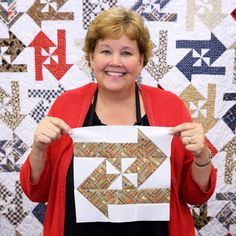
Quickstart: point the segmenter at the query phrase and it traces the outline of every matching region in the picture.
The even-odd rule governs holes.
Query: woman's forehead
[[[136,47],[137,45],[137,41],[132,39],[130,39],[130,37],[124,34],[125,35],[123,35],[119,37],[106,37],[102,39],[100,39],[97,41],[97,45],[102,45],[106,46],[107,44],[107,46],[115,44],[113,45],[116,45],[118,43],[123,45],[127,45],[127,47]]]

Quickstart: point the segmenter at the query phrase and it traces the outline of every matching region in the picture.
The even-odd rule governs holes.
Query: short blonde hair
[[[91,23],[88,29],[85,39],[83,50],[85,53],[86,58],[89,63],[89,53],[94,52],[98,40],[103,39],[108,37],[116,39],[120,37],[124,34],[128,36],[132,40],[136,40],[139,50],[140,54],[144,54],[144,67],[148,62],[149,58],[151,57],[153,45],[150,38],[150,34],[148,28],[144,24],[144,20],[139,14],[132,10],[121,7],[113,7],[100,13],[99,13]]]

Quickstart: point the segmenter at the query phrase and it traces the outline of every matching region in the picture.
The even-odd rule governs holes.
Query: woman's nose
[[[110,62],[110,65],[115,66],[121,66],[122,65],[120,55],[116,54],[112,54]]]

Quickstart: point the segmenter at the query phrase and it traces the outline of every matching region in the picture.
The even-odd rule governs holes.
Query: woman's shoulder
[[[72,117],[73,116],[78,113],[79,113],[84,109],[89,106],[92,100],[95,90],[96,92],[97,85],[94,83],[90,83],[75,89],[69,90],[68,90],[62,94],[58,97],[56,99],[52,105],[49,111],[48,115],[55,116],[55,117],[64,118],[68,116]],[[84,105],[87,104],[87,106]]]
[[[77,88],[65,91],[65,92],[58,97],[58,99],[68,99],[80,97],[87,96],[94,93],[97,87],[97,84],[95,83],[89,83],[87,84]]]
[[[142,85],[141,88],[141,93],[142,93],[147,96],[148,96],[152,99],[156,99],[161,100],[161,99],[166,100],[170,100],[181,101],[181,99],[174,93],[170,91],[166,90],[159,86],[158,87],[154,87],[147,85]]]
[[[144,104],[146,104],[146,109],[152,113],[155,120],[159,122],[158,125],[174,126],[181,123],[191,121],[191,118],[187,108],[183,100],[173,93],[160,88],[151,87],[146,85],[143,85],[141,89],[141,94],[142,92]]]

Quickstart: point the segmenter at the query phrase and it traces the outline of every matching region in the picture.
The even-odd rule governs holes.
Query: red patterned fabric
[[[231,14],[234,19],[236,20],[236,7],[232,12]]]

